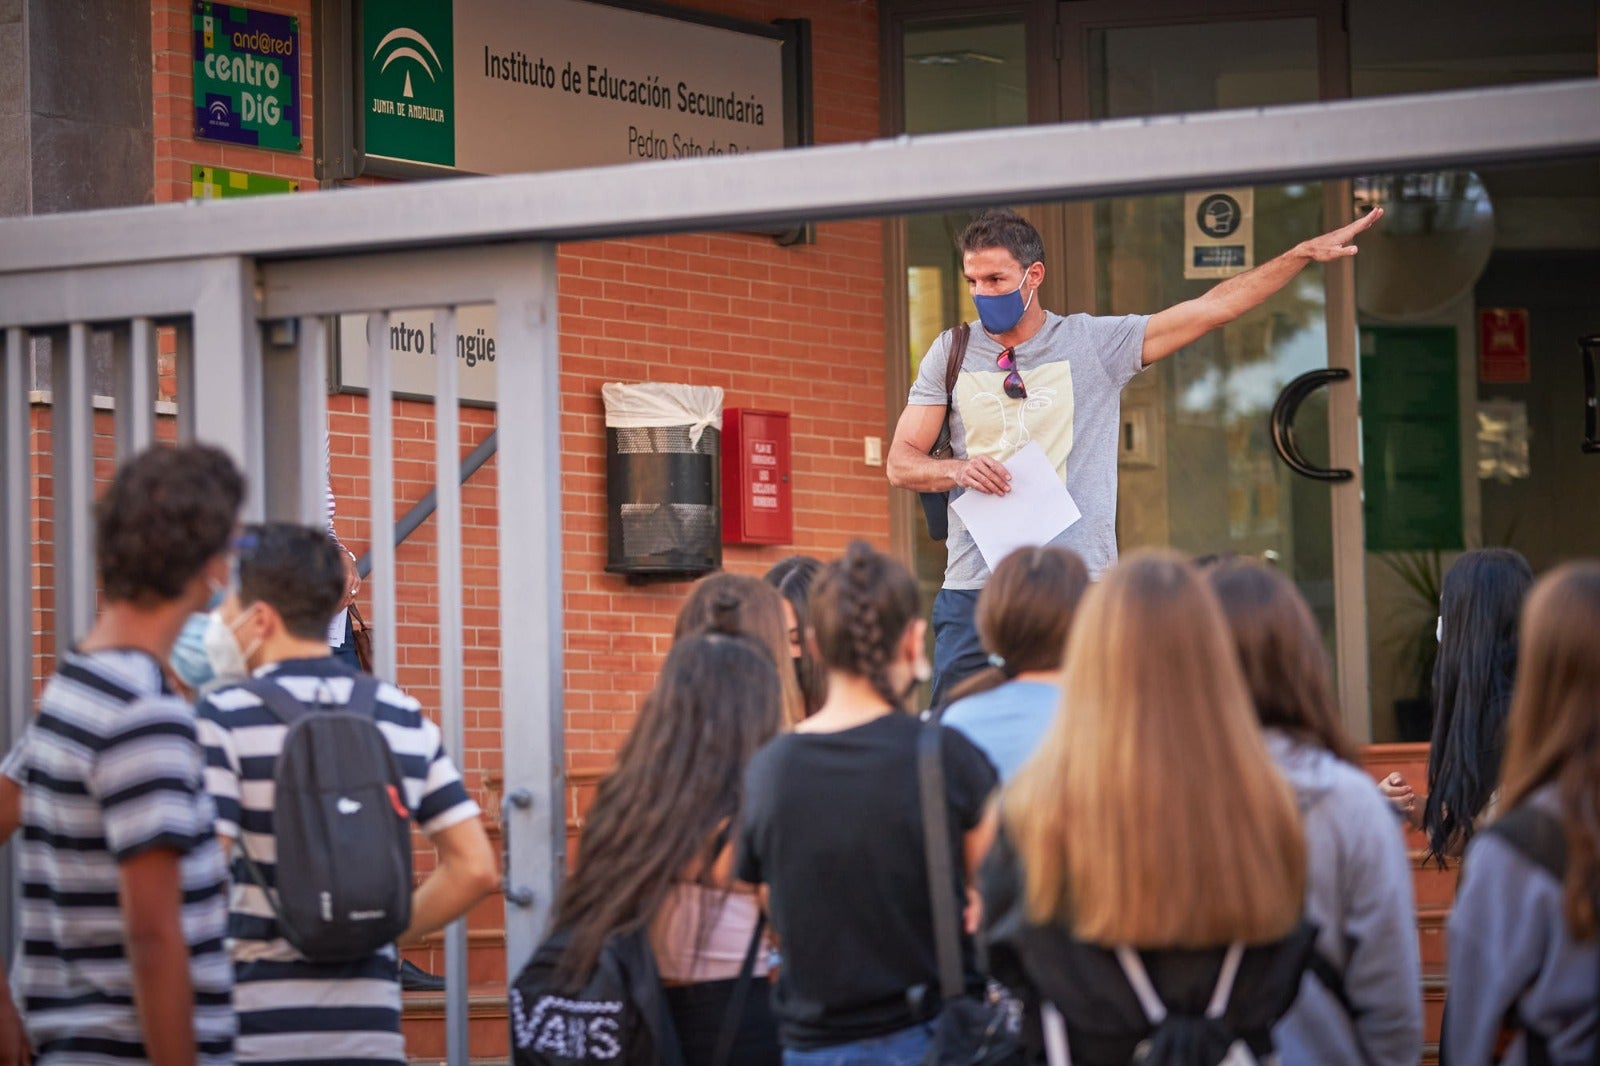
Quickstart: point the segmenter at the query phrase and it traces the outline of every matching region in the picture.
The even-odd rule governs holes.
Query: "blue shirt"
[[[988,691],[958,700],[945,711],[940,721],[961,732],[985,753],[997,769],[1003,782],[1008,782],[1035,750],[1060,706],[1062,695],[1058,686],[1049,682],[1013,680]]]

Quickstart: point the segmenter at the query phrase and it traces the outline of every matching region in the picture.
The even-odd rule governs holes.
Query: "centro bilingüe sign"
[[[685,158],[783,148],[799,140],[787,94],[792,89],[784,52],[790,33],[781,27],[614,6],[585,0],[364,0],[358,8],[361,82],[356,106],[367,170],[436,168],[483,174],[541,171],[654,159]]]

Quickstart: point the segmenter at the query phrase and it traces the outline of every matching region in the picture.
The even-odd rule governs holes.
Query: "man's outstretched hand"
[[[1327,262],[1354,255],[1359,251],[1353,239],[1375,224],[1384,214],[1382,207],[1377,207],[1344,227],[1303,242],[1298,248],[1305,257],[1317,262]]]

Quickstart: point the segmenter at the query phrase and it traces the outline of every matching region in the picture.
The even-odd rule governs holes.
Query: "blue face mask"
[[[992,334],[1003,334],[1016,327],[1030,305],[1033,293],[1024,299],[1022,289],[1026,279],[1026,270],[1024,280],[1014,292],[1000,295],[974,295],[973,299],[983,328]]]

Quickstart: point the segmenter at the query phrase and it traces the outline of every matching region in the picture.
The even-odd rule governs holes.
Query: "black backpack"
[[[1148,1028],[1128,1061],[1143,1066],[1249,1066],[1277,1061],[1271,1038],[1272,1027],[1292,1006],[1314,947],[1316,927],[1303,921],[1280,942],[1248,948],[1238,942],[1218,953],[1218,970],[1207,1005],[1201,1014],[1167,1010],[1147,972],[1140,952],[1128,947],[1108,948],[1073,941],[1069,949],[1078,959],[1077,974],[1098,972],[1096,987],[1118,972],[1132,989]],[[1047,1001],[1041,1004],[1041,1028],[1048,1066],[1069,1066],[1073,1061],[1061,1008]],[[1123,1061],[1110,1050],[1126,1042],[1125,1034],[1103,1031],[1074,1033],[1073,1045],[1082,1044],[1084,1063]],[[1097,992],[1086,987],[1073,1008],[1078,1015],[1096,1012]],[[1242,962],[1251,976],[1236,986]],[[1245,960],[1247,953],[1258,957],[1254,970]]]
[[[682,1066],[682,1055],[646,931],[642,930],[609,937],[589,978],[578,990],[563,988],[556,980],[556,968],[571,939],[566,931],[558,931],[545,940],[514,980],[509,995],[513,1066],[580,1066],[597,1063],[614,1063],[620,1066]]]
[[[239,847],[252,880],[262,889],[289,944],[315,962],[348,962],[364,959],[396,940],[410,922],[412,894],[411,814],[404,800],[403,781],[396,758],[373,717],[378,681],[368,674],[356,674],[349,702],[343,707],[308,707],[269,677],[243,683],[288,730],[276,760],[273,825],[276,842],[275,885],[269,885],[240,840]]]
[[[513,982],[509,994],[513,1066],[589,1066],[598,1062],[626,1066],[684,1066],[682,1050],[664,994],[647,927],[607,938],[590,978],[578,989],[563,988],[556,975],[560,959],[570,943],[570,931],[558,929],[541,944]],[[729,1066],[767,921],[763,914],[752,931],[733,996],[726,1011],[712,1056],[713,1066]]]

